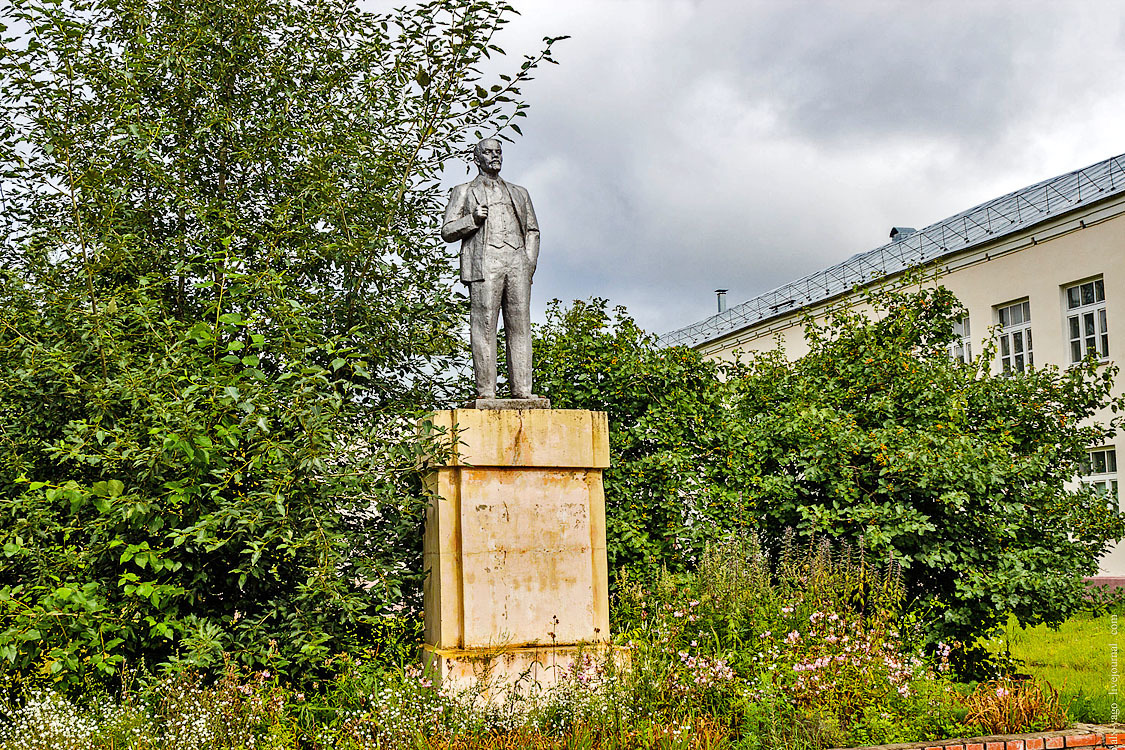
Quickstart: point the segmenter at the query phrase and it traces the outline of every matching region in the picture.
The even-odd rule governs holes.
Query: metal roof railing
[[[771,319],[851,291],[855,288],[937,259],[1020,231],[1078,207],[1125,191],[1125,157],[1125,153],[1072,172],[1037,183],[979,205],[872,250],[855,255],[840,263],[764,293],[696,323],[662,335],[656,343],[660,346],[697,346]]]

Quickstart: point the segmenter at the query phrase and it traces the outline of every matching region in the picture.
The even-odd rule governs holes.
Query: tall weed
[[[650,577],[628,572],[619,579],[617,600],[618,629],[630,641],[643,672],[646,703],[672,711],[690,704],[726,717],[742,732],[760,737],[782,717],[812,747],[846,744],[854,738],[877,741],[938,737],[962,729],[963,714],[947,676],[950,648],[942,644],[936,654],[925,655],[917,623],[905,608],[901,568],[892,560],[874,565],[863,548],[821,540],[801,547],[790,533],[779,542],[777,558],[772,560],[756,536],[728,539],[707,548],[694,575],[673,575],[664,570]]]
[[[1061,703],[1058,692],[1048,685],[1032,679],[1020,680],[1005,677],[998,680],[981,683],[965,701],[969,721],[978,724],[989,734],[1004,734],[1020,732],[1063,729],[1070,723],[1066,711]]]

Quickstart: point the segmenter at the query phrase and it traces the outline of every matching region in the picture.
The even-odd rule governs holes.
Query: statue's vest
[[[518,249],[524,246],[523,233],[510,196],[507,191],[502,189],[497,185],[493,185],[486,191],[489,210],[487,221],[487,237],[489,246],[498,248],[506,245]]]

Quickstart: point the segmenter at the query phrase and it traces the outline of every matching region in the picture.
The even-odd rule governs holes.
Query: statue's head
[[[474,149],[474,160],[481,172],[493,176],[498,174],[502,165],[502,150],[500,141],[493,138],[486,138],[477,143]]]

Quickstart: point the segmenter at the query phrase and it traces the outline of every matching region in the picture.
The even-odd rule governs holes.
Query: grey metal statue
[[[470,306],[470,333],[477,400],[496,399],[497,362],[496,339],[498,315],[502,310],[506,341],[506,354],[513,399],[533,399],[530,318],[530,290],[539,252],[540,232],[527,189],[499,178],[503,152],[497,139],[483,139],[474,148],[474,159],[480,172],[473,181],[453,187],[440,234],[446,242],[461,241],[460,260],[460,280],[469,287]]]

